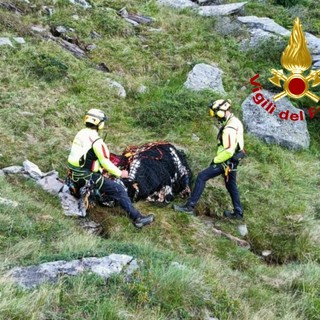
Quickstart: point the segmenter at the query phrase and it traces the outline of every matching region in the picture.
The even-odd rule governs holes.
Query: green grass
[[[170,207],[156,208],[142,201],[134,205],[144,213],[153,212],[157,221],[148,228],[137,230],[119,208],[95,208],[89,215],[104,226],[103,237],[91,236],[79,227],[76,220],[63,215],[58,199],[42,191],[33,181],[17,176],[0,177],[0,196],[18,202],[18,207],[0,204],[0,319],[7,319],[189,319],[202,320],[209,316],[221,319],[319,319],[319,214],[320,202],[317,197],[320,159],[319,120],[317,116],[307,123],[311,139],[310,149],[303,151],[290,151],[277,146],[267,145],[246,133],[245,140],[248,156],[238,171],[239,187],[249,234],[243,238],[251,244],[251,250],[240,248],[228,240],[214,235],[210,224],[239,237],[238,223],[221,219],[222,212],[231,203],[221,178],[209,181],[197,208],[197,218],[175,213]],[[250,78],[259,72],[262,84],[267,89],[271,68],[280,68],[280,55],[287,43],[264,43],[260,50],[240,51],[240,41],[245,34],[239,29],[234,34],[222,35],[216,30],[219,19],[199,17],[190,10],[179,11],[157,6],[155,1],[92,1],[93,9],[85,10],[66,1],[56,1],[52,17],[42,10],[43,5],[53,6],[52,1],[36,1],[33,7],[21,1],[10,1],[24,12],[19,16],[0,7],[0,29],[3,36],[23,36],[28,44],[13,48],[1,47],[0,56],[0,168],[21,163],[26,159],[35,162],[43,172],[56,169],[62,178],[66,172],[66,162],[72,139],[82,125],[83,114],[90,108],[102,108],[111,118],[104,133],[111,152],[121,153],[127,145],[137,145],[156,140],[167,140],[184,149],[195,175],[211,162],[215,151],[217,129],[207,115],[208,102],[221,97],[208,91],[197,93],[183,89],[187,74],[197,63],[215,63],[224,71],[223,82],[227,97],[232,99],[235,112],[241,118],[241,103],[251,91]],[[91,273],[72,278],[63,277],[55,284],[45,284],[33,290],[23,290],[9,282],[5,273],[14,266],[26,266],[63,259],[68,260],[92,256],[103,256],[112,253],[122,253],[134,256],[139,261],[140,269],[127,280],[123,275],[111,277],[107,282]],[[250,1],[246,6],[246,15],[269,16],[289,30],[298,11],[305,31],[320,34],[316,1],[310,1],[288,8],[268,2]],[[67,35],[78,39],[81,45],[96,44],[97,48],[80,61],[55,43],[32,34],[29,28],[33,23],[55,27],[61,25],[75,29]],[[131,12],[156,18],[152,24],[133,27],[115,13],[124,6]],[[107,83],[106,77],[119,81],[127,90],[127,99],[120,99]],[[104,73],[94,68],[103,61],[112,73]],[[148,87],[147,94],[138,93],[141,85]],[[268,259],[261,256],[262,250],[271,250]],[[296,102],[298,106],[311,106],[304,100]],[[90,37],[93,30],[102,36],[97,39]],[[149,27],[161,28],[162,32],[152,31]],[[199,141],[192,140],[192,135],[199,137]]]

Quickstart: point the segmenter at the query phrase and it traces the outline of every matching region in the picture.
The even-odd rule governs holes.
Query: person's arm
[[[107,145],[103,142],[104,141],[100,138],[93,143],[93,150],[95,153],[101,166],[107,171],[111,174],[117,177],[122,177],[122,171],[110,161],[110,154]]]
[[[214,163],[222,163],[230,159],[234,154],[236,149],[237,143],[237,130],[231,127],[226,127],[223,132],[222,139],[223,145],[219,147],[217,156],[214,159]]]

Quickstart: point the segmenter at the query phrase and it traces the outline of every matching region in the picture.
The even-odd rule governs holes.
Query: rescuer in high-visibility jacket
[[[200,198],[205,187],[206,181],[219,175],[223,175],[224,177],[226,187],[231,197],[234,209],[233,212],[229,211],[224,211],[224,216],[233,219],[243,219],[243,209],[240,201],[240,197],[236,181],[236,168],[240,160],[245,156],[243,133],[243,126],[240,120],[230,112],[231,102],[232,101],[220,99],[210,104],[209,115],[217,119],[222,125],[218,134],[218,148],[217,153],[209,167],[198,174],[193,190],[185,205],[174,205],[174,210],[185,212],[190,214],[194,214],[194,208]]]
[[[79,188],[83,187],[90,180],[94,183],[94,187],[100,192],[117,201],[122,208],[126,211],[136,227],[142,227],[150,223],[155,219],[152,214],[145,216],[140,213],[133,205],[124,187],[120,184],[106,177],[102,174],[103,170],[118,178],[128,178],[128,171],[120,169],[110,161],[110,153],[107,146],[99,135],[99,130],[103,129],[105,122],[107,118],[103,111],[96,109],[90,109],[85,115],[84,120],[86,127],[78,132],[74,139],[68,159],[68,165],[71,174],[70,177],[72,182]]]

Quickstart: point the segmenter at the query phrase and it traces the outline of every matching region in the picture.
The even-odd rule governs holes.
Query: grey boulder
[[[247,2],[239,2],[241,3],[236,3],[217,5],[203,6],[199,7],[198,12],[199,15],[204,16],[221,16],[230,15],[242,11],[244,7]]]
[[[243,116],[243,121],[249,133],[261,139],[268,144],[277,144],[286,148],[295,150],[298,149],[305,149],[309,147],[310,142],[310,138],[305,117],[305,115],[303,120],[293,121],[289,119],[288,120],[284,120],[279,117],[280,112],[286,112],[299,114],[303,111],[294,107],[287,98],[283,98],[277,101],[275,111],[271,114],[259,105],[254,102],[253,97],[257,93],[251,93],[242,104]],[[263,89],[261,92],[265,98],[271,101],[273,94]]]
[[[214,66],[202,63],[194,66],[194,67],[189,73],[186,81],[184,84],[185,87],[190,90],[199,91],[207,89],[218,92],[218,93],[225,94],[225,91],[223,87],[222,78],[222,70]]]
[[[122,254],[113,254],[100,258],[92,257],[69,261],[62,260],[58,261],[44,263],[37,266],[21,267],[12,268],[8,273],[8,277],[21,286],[26,289],[33,288],[45,282],[54,283],[58,281],[61,276],[75,276],[86,271],[92,272],[106,279],[107,279],[113,274],[117,274],[126,268],[130,269],[129,274],[139,267],[135,259],[130,256]]]

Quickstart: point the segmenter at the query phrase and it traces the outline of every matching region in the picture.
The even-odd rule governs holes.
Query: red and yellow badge
[[[268,79],[270,82],[279,87],[283,88],[283,91],[273,97],[273,100],[276,101],[288,95],[290,98],[299,99],[306,96],[316,102],[320,101],[320,97],[313,93],[309,90],[310,84],[308,83],[312,82],[311,88],[320,85],[320,70],[311,70],[309,74],[306,77],[302,74],[312,66],[312,58],[307,46],[306,41],[299,18],[297,17],[295,20],[288,44],[281,57],[281,63],[282,67],[291,73],[287,76],[282,69],[278,70],[272,69],[271,72],[274,76]],[[282,87],[281,80],[284,82]]]

